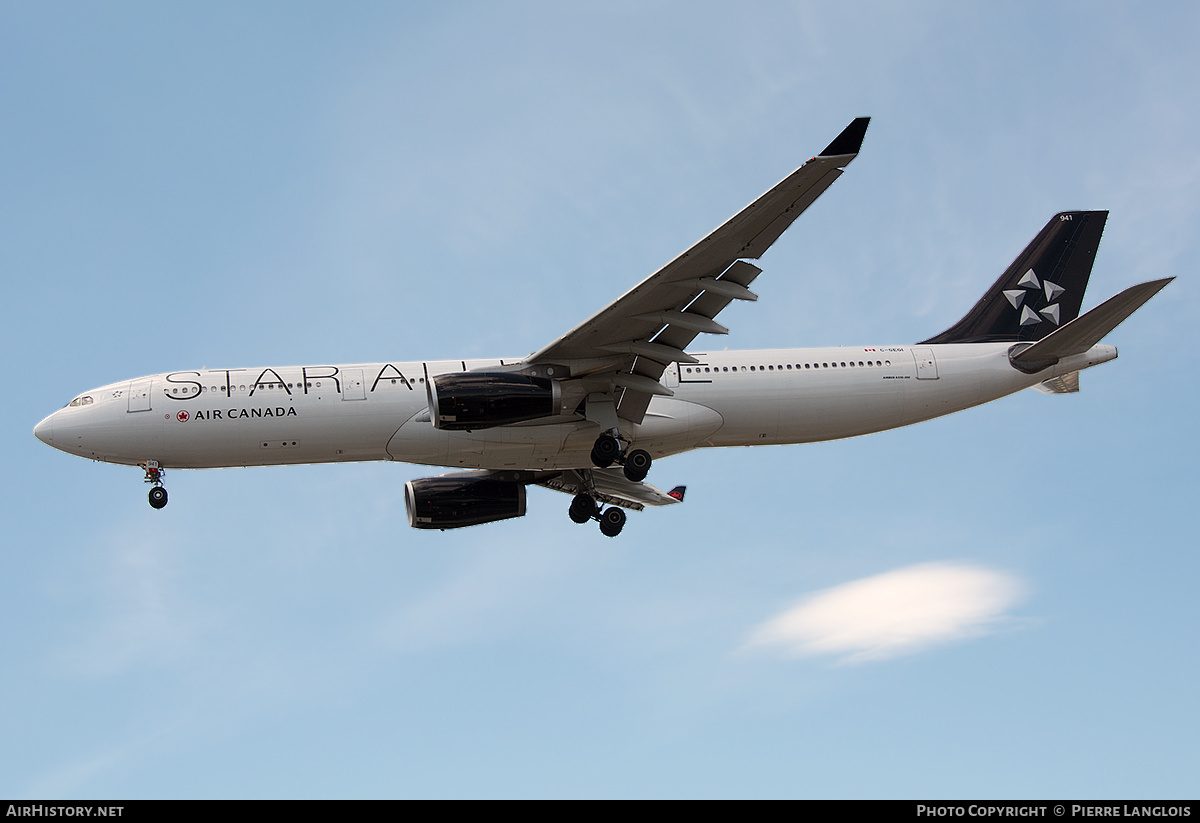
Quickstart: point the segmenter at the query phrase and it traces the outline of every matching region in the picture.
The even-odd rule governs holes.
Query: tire
[[[168,495],[165,488],[155,486],[149,490],[149,504],[156,509],[161,509],[167,505],[168,499]]]
[[[649,453],[644,450],[638,449],[629,453],[626,458],[623,471],[627,479],[633,482],[640,482],[645,479],[651,466],[652,459]]]
[[[613,459],[604,457],[598,454],[594,448],[591,453],[591,460],[594,466],[601,469],[607,468],[612,465]]]
[[[610,435],[601,435],[596,439],[591,455],[592,463],[600,468],[606,468],[612,465],[621,450],[619,441]]]
[[[594,517],[597,511],[597,505],[594,499],[586,494],[579,494],[574,497],[569,509],[569,517],[574,522],[580,524],[586,523]]]
[[[620,534],[626,522],[626,516],[623,510],[614,506],[604,511],[600,518],[600,530],[605,536],[614,537]]]

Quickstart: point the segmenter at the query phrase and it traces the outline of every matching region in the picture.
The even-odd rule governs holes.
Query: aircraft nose
[[[53,445],[53,414],[44,419],[35,426],[33,432],[38,439],[47,444]]]

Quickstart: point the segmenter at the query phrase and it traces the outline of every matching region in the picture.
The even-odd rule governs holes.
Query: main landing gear
[[[155,461],[147,461],[143,465],[145,472],[144,482],[153,483],[148,496],[150,506],[156,509],[161,509],[167,505],[168,499],[168,493],[162,485],[162,479],[164,472]]]
[[[583,524],[593,519],[598,520],[602,534],[609,537],[616,537],[622,530],[626,521],[626,516],[623,510],[617,506],[610,507],[602,512],[596,500],[588,494],[580,493],[573,498],[569,511],[570,518],[576,523]]]
[[[599,468],[607,468],[615,462],[622,463],[624,476],[631,482],[642,482],[648,473],[652,463],[651,455],[646,450],[636,449],[624,454],[620,442],[617,437],[611,434],[602,434],[596,439],[591,455],[592,463]]]

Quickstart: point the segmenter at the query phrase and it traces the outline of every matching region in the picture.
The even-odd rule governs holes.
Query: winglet
[[[869,117],[859,117],[852,121],[818,156],[825,157],[844,155],[856,155],[860,150],[870,119]]]
[[[683,501],[686,490],[686,486],[681,485],[675,487],[667,493],[669,496],[681,502]]]

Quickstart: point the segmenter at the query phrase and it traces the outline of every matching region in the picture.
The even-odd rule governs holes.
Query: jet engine
[[[524,484],[487,478],[449,475],[408,481],[405,488],[405,500],[409,526],[420,529],[452,529],[523,516],[526,512],[526,490]]]
[[[520,374],[473,372],[441,375],[431,378],[427,384],[432,423],[436,428],[448,430],[472,430],[488,428],[558,415],[562,407],[561,389],[557,380]]]

